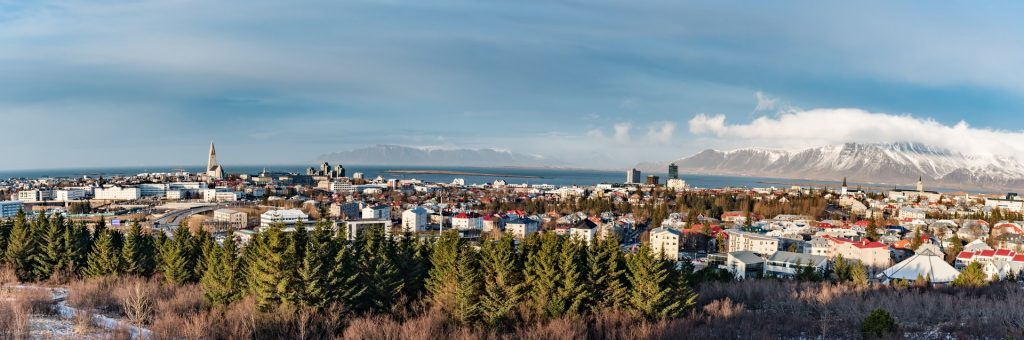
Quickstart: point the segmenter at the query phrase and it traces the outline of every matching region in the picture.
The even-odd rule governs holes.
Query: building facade
[[[419,207],[405,210],[402,214],[402,232],[416,232],[425,230],[427,225],[428,213],[425,208]]]
[[[741,251],[750,251],[763,256],[770,256],[778,251],[779,243],[777,238],[767,236],[759,234],[734,230],[726,230],[728,237],[728,252]]]
[[[19,201],[0,201],[0,218],[12,218],[16,216],[19,210],[23,209],[23,202]]]
[[[300,222],[305,223],[309,222],[308,215],[299,209],[283,209],[279,210],[270,210],[260,215],[260,224],[261,228],[266,228],[273,224],[282,224],[286,226],[293,225]]]
[[[665,259],[675,261],[679,261],[679,250],[681,234],[678,230],[663,227],[659,227],[652,230],[650,234],[650,241],[652,253],[656,256]]]

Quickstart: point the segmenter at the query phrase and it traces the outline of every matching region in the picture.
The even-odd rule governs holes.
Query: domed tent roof
[[[944,260],[941,251],[936,247],[932,245],[923,245],[916,254],[883,271],[877,277],[887,284],[891,279],[915,280],[919,277],[923,277],[928,278],[930,283],[937,284],[946,284],[951,282],[959,275],[958,271]]]

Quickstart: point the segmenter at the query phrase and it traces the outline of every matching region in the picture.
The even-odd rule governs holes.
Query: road
[[[202,206],[172,211],[167,213],[153,221],[152,227],[156,229],[162,229],[166,232],[172,231],[190,216],[197,214],[215,210],[222,207],[221,205],[210,205],[208,206]]]

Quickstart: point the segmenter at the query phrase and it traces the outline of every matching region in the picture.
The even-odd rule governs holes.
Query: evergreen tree
[[[87,265],[85,269],[85,275],[88,277],[96,277],[118,275],[123,272],[123,268],[121,252],[114,243],[114,231],[104,230],[97,238],[88,256]]]
[[[958,287],[964,287],[975,288],[984,286],[988,284],[987,278],[980,262],[975,261],[966,266],[952,283],[953,286]]]
[[[288,272],[288,281],[285,288],[286,294],[286,300],[293,305],[299,305],[303,303],[304,297],[304,284],[300,276],[300,272],[304,260],[305,250],[308,240],[308,234],[306,229],[300,221],[294,226],[294,231],[288,234],[289,241],[288,246],[284,255],[285,259],[282,269]]]
[[[248,294],[253,294],[255,285],[255,276],[250,273],[254,268],[260,254],[260,250],[265,242],[266,236],[265,232],[260,232],[254,234],[250,239],[245,246],[241,248],[241,254],[238,263],[238,270],[243,280],[243,290]]]
[[[561,288],[559,285],[563,280],[559,259],[561,241],[559,237],[552,233],[545,233],[538,239],[538,247],[535,252],[530,255],[526,263],[526,281],[529,288],[528,293],[530,305],[536,314],[543,318],[555,318],[563,313],[563,305],[557,300],[558,292]]]
[[[458,274],[460,270],[460,258],[463,246],[457,231],[452,229],[442,233],[436,242],[430,254],[430,262],[432,266],[428,273],[428,277],[426,281],[426,288],[429,294],[429,298],[433,304],[449,315],[453,314],[456,307],[456,297],[459,285]]]
[[[211,248],[207,261],[207,269],[201,279],[201,283],[204,290],[204,297],[213,305],[227,305],[239,299],[243,294],[241,278],[238,269],[238,251],[232,228],[230,228],[222,246],[215,245]]]
[[[666,305],[662,312],[665,318],[675,318],[682,317],[684,313],[696,305],[696,301],[698,296],[691,286],[689,279],[692,275],[692,267],[684,266],[680,268],[676,267],[673,262],[665,261],[661,261],[667,268],[670,274],[670,280],[669,284],[671,291],[670,295],[672,300],[670,304]]]
[[[354,310],[380,312],[389,310],[401,293],[403,282],[397,266],[394,261],[395,257],[395,247],[392,239],[384,236],[384,231],[380,228],[368,228],[356,238],[364,244],[364,249],[356,254],[356,269],[360,276],[359,282],[366,284],[366,292],[361,299],[354,300],[352,306]]]
[[[851,281],[852,281],[854,285],[862,287],[867,286],[868,282],[868,278],[867,271],[863,265],[858,264],[851,267],[850,272]]]
[[[87,265],[88,254],[91,250],[93,245],[92,236],[87,226],[80,223],[68,228],[69,232],[65,234],[65,239],[74,239],[65,243],[68,245],[66,254],[67,264],[71,267],[70,272],[76,275],[80,275]]]
[[[411,300],[417,299],[421,296],[424,289],[424,282],[428,267],[426,259],[423,252],[424,248],[416,238],[414,234],[406,232],[399,241],[397,247],[397,254],[396,264],[399,268],[399,272],[402,277],[403,284],[402,295]]]
[[[10,236],[12,227],[12,221],[0,221],[0,250],[5,251],[7,248],[8,240]],[[0,264],[6,263],[6,256],[0,256]]]
[[[842,255],[843,254],[839,254],[836,258],[833,266],[836,277],[837,282],[846,282],[851,280],[851,274],[850,269],[851,267]]]
[[[589,248],[590,257],[588,263],[590,270],[590,282],[594,298],[591,304],[594,312],[604,309],[625,307],[629,294],[625,280],[625,262],[618,239],[613,237],[609,237],[604,239],[594,247]]]
[[[862,335],[864,339],[881,338],[897,330],[897,325],[893,317],[884,309],[875,309],[868,315],[862,323],[861,328]]]
[[[333,267],[337,251],[329,228],[320,222],[310,236],[306,245],[305,253],[298,271],[298,278],[301,283],[300,294],[297,300],[303,305],[321,309],[330,303],[334,284],[330,280],[330,271]]]
[[[667,262],[656,259],[652,254],[650,248],[645,243],[637,253],[629,256],[627,260],[629,271],[628,277],[632,288],[630,292],[629,304],[638,312],[649,319],[662,319],[676,316],[682,313],[687,306],[687,301],[673,295],[674,291],[680,288],[677,282],[673,282],[673,274]]]
[[[163,246],[160,252],[161,256],[161,270],[165,279],[168,283],[180,285],[192,281],[194,273],[193,268],[193,243],[191,240],[191,235],[186,226],[178,226],[172,238],[163,242]]]
[[[262,233],[264,238],[260,244],[248,269],[248,273],[251,277],[252,290],[256,298],[259,310],[265,311],[275,308],[286,301],[288,284],[292,279],[293,273],[288,271],[286,263],[287,257],[286,253],[291,239],[284,234],[280,224],[274,224]]]
[[[203,228],[200,228],[191,241],[192,251],[193,274],[192,278],[197,280],[203,277],[207,268],[208,258],[215,244],[213,238],[208,231]]]
[[[40,238],[40,252],[34,254],[33,269],[35,278],[39,280],[44,280],[48,279],[54,274],[66,268],[65,258],[66,244],[64,239],[65,227],[65,221],[62,216],[58,215],[47,222]]]
[[[457,264],[457,271],[455,279],[456,283],[455,291],[454,308],[452,311],[452,318],[459,323],[463,325],[468,325],[474,323],[479,316],[480,273],[477,267],[478,263],[477,255],[475,251],[468,247],[461,247],[460,252],[460,260]]]
[[[484,243],[480,255],[480,266],[482,270],[483,286],[483,293],[480,299],[480,312],[485,322],[492,327],[508,325],[524,296],[524,284],[522,276],[522,264],[517,256],[514,241],[511,236],[505,235],[500,241]]]
[[[6,262],[14,268],[17,278],[22,281],[31,281],[33,278],[33,262],[31,258],[35,251],[36,246],[33,241],[29,224],[23,210],[19,210],[14,220],[7,246],[5,253]]]
[[[355,301],[361,300],[367,292],[367,288],[361,280],[361,274],[356,265],[356,252],[362,250],[361,242],[353,242],[347,245],[343,243],[345,239],[343,234],[334,238],[334,242],[337,249],[337,254],[334,261],[334,265],[329,272],[328,277],[329,296],[331,296],[331,301],[339,301],[349,306],[353,305]]]
[[[556,313],[551,316],[560,317],[564,315],[577,316],[581,313],[584,303],[588,300],[590,291],[587,280],[585,268],[585,244],[575,239],[568,239],[562,243],[558,259],[559,268],[561,272],[559,287],[552,302],[552,307],[558,306],[551,311]]]
[[[953,235],[949,240],[950,246],[946,250],[945,258],[948,263],[953,264],[956,258],[963,250],[964,245],[958,236],[954,232]]]
[[[152,237],[142,232],[141,226],[137,221],[131,224],[128,235],[125,238],[123,249],[123,258],[125,266],[125,273],[140,276],[148,276],[152,275],[155,265],[156,251]]]
[[[869,221],[869,225],[867,227],[866,233],[865,237],[870,240],[872,241],[876,241],[878,240],[880,236],[877,229],[878,227],[876,222],[873,219]]]
[[[919,226],[912,235],[912,239],[910,243],[910,247],[912,251],[916,251],[922,244],[923,243],[921,239],[921,230]]]
[[[98,239],[107,228],[106,222],[104,218],[105,217],[99,216],[99,220],[96,224],[93,229],[93,232],[91,238],[95,243]]]

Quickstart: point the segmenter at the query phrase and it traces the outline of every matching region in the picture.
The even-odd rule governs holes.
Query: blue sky
[[[1024,154],[1024,115],[1017,113],[1024,103],[1024,30],[1017,16],[1024,8],[1016,2],[865,2],[854,4],[813,1],[772,2],[600,1],[240,1],[0,1],[0,153],[0,169],[201,164],[209,141],[216,140],[222,164],[305,163],[320,154],[376,144],[507,149],[562,160],[564,164],[615,169],[640,162],[675,159],[707,148],[764,147],[799,148],[821,143],[907,141],[926,142],[968,153],[990,152],[1019,157]],[[836,122],[836,116],[857,118],[832,129],[818,128]],[[878,124],[897,124],[878,131]]]

